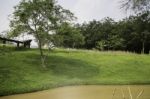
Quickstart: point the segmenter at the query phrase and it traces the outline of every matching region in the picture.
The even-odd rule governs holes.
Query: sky
[[[78,18],[77,22],[80,23],[86,22],[90,21],[94,19],[97,20],[101,20],[102,18],[109,17],[113,18],[115,20],[119,20],[128,16],[120,9],[119,8],[119,4],[120,6],[119,0],[57,0],[58,2],[63,8],[68,9],[72,12],[73,12],[76,17]],[[9,29],[9,18],[8,16],[12,14],[14,10],[13,7],[19,3],[21,1],[19,0],[1,0],[0,3],[0,33],[4,31]]]

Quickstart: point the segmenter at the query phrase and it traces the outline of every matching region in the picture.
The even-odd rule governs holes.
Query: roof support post
[[[19,48],[19,42],[17,42],[17,48]]]
[[[7,40],[3,40],[3,47],[5,47],[6,41]]]

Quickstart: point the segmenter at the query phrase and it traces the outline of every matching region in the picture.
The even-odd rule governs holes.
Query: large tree
[[[45,67],[45,57],[42,49],[42,45],[44,45],[45,41],[49,40],[49,37],[51,33],[55,32],[55,31],[60,24],[65,21],[65,22],[69,22],[70,21],[74,18],[72,13],[68,10],[64,9],[59,5],[57,3],[55,0],[22,0],[15,8],[11,22],[11,30],[10,35],[17,36],[23,33],[28,33],[33,35],[36,39],[39,47],[41,58],[42,66]]]

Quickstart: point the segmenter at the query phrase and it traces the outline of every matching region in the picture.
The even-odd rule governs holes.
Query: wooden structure
[[[23,44],[23,47],[28,48],[30,48],[30,45],[32,40],[21,41],[9,39],[8,38],[4,38],[0,37],[0,40],[4,43],[2,44],[6,44],[7,41],[11,42],[16,43],[18,48],[19,48],[19,45],[22,44]]]

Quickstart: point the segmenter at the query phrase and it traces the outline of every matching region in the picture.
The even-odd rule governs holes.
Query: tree
[[[109,49],[111,48],[110,45],[111,36],[113,35],[112,30],[113,30],[115,25],[114,25],[115,23],[113,19],[107,17],[107,18],[102,19],[104,20],[98,21],[94,20],[88,23],[89,24],[84,23],[81,27],[81,31],[82,33],[85,37],[85,47],[89,49],[94,48],[97,46],[98,48],[98,45],[102,45],[105,46],[104,49]]]
[[[11,25],[10,23],[11,29],[11,36],[17,36],[23,33],[25,33],[32,34],[36,39],[39,47],[41,59],[42,65],[43,67],[47,67],[45,65],[45,57],[42,49],[42,45],[44,45],[45,41],[49,40],[49,37],[51,33],[55,31],[60,24],[65,21],[65,22],[68,21],[68,22],[75,18],[73,16],[73,15],[69,10],[63,9],[59,4],[58,6],[55,0],[22,0],[19,5],[15,7],[15,10],[13,14],[13,18],[11,21]]]
[[[119,26],[118,26],[121,37],[122,38],[124,39],[125,50],[131,51],[133,52],[144,53],[142,52],[147,53],[149,53],[149,42],[150,36],[149,36],[150,34],[149,33],[150,31],[148,27],[150,26],[150,21],[149,12],[144,12],[146,13],[138,14],[135,16],[130,16],[130,17],[123,20],[119,22]]]
[[[150,20],[149,11],[141,13],[140,13],[135,16],[131,16],[122,20],[118,21],[120,22],[115,22],[114,20],[110,18],[106,18],[102,20],[98,21],[95,21],[95,20],[88,23],[85,23],[81,25],[77,25],[80,27],[81,34],[82,33],[85,38],[85,42],[84,47],[85,48],[89,49],[96,48],[100,50],[115,50],[130,51],[138,53],[149,53],[150,48],[149,43],[150,45],[150,27],[149,29],[150,24]]]
[[[141,49],[141,52],[144,53],[145,51],[146,44],[145,46],[145,44],[149,42],[150,35],[149,26],[150,23],[148,22],[150,21],[149,12],[145,12],[147,13],[139,14],[134,18],[134,25],[135,23],[134,28],[136,33],[137,34],[133,36],[136,37],[138,37],[140,42],[141,42],[141,47],[142,45]]]
[[[84,43],[84,38],[82,34],[81,34],[79,29],[77,27],[70,25],[72,24],[67,23],[63,23],[59,28],[57,31],[56,35],[55,36],[57,40],[58,41],[55,40],[57,44],[60,44],[58,46],[68,47],[73,48],[77,48],[81,47]]]
[[[80,30],[85,39],[85,42],[84,47],[88,49],[91,49],[95,47],[96,43],[100,38],[100,28],[101,30],[100,26],[101,28],[101,23],[98,21],[95,20],[91,21],[89,23],[85,23],[80,26]]]
[[[123,0],[121,1],[122,5],[121,3],[121,8],[123,8],[127,11],[128,10],[132,10],[136,12],[141,12],[150,11],[150,0]]]

